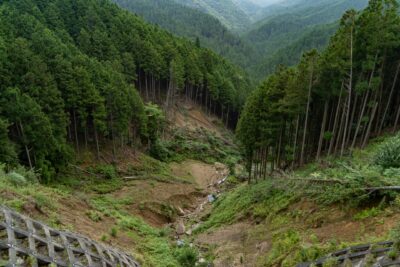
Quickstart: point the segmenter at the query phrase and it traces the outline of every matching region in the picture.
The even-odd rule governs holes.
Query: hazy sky
[[[283,1],[284,0],[250,0],[253,2],[257,4],[265,6],[271,4],[272,4]]]

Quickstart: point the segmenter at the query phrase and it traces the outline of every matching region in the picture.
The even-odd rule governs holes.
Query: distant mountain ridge
[[[237,32],[243,31],[248,28],[251,23],[251,20],[249,16],[246,12],[244,6],[240,6],[233,0],[217,0],[219,1],[211,0],[175,0],[175,2],[198,9],[219,19],[225,26],[234,31]]]
[[[215,17],[195,8],[177,3],[173,0],[112,0],[121,7],[137,14],[143,17],[147,21],[157,25],[175,34],[189,39],[194,42],[198,39],[201,46],[209,48],[238,65],[244,67],[249,65],[251,60],[254,56],[255,51],[247,42],[243,41],[240,37],[233,33]]]
[[[246,40],[250,42],[260,54],[265,55],[260,61],[258,66],[253,68],[256,76],[263,77],[275,69],[277,64],[293,64],[297,62],[302,53],[310,48],[309,44],[303,42],[303,50],[297,44],[295,53],[290,49],[293,44],[297,43],[301,40],[319,40],[312,46],[319,47],[328,42],[330,35],[321,30],[324,26],[338,21],[346,10],[353,8],[359,10],[367,6],[369,0],[285,0],[275,5],[272,5],[265,9],[272,14],[264,13],[266,18],[254,24],[252,29],[242,36]],[[295,58],[289,59],[284,56],[279,56],[284,54],[291,55]],[[281,62],[277,61],[278,58],[286,58]],[[333,33],[332,27],[326,27],[331,29],[328,32]]]
[[[188,38],[193,41],[200,40],[200,45],[211,49],[247,70],[257,81],[274,70],[277,64],[284,64],[291,65],[297,63],[302,53],[313,47],[322,48],[326,45],[335,28],[335,24],[346,10],[352,8],[360,10],[367,5],[368,0],[222,0],[218,1],[212,0],[112,0],[121,6],[143,17],[148,21],[180,36]]]

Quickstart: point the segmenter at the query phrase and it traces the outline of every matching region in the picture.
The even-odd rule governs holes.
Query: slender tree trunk
[[[293,149],[293,154],[292,169],[294,169],[296,162],[297,157],[296,154],[297,153],[296,148],[297,150],[298,135],[300,124],[300,114],[298,114],[297,118],[295,134],[295,137]]]
[[[268,162],[269,152],[269,147],[268,145],[265,149],[265,157],[264,162],[265,160],[264,167],[264,180],[266,179],[267,173]]]
[[[68,140],[72,142],[72,138],[71,127],[70,122],[67,127],[68,133]]]
[[[112,152],[113,156],[113,160],[115,163],[116,157],[116,151],[115,138],[113,119],[113,113],[111,111],[110,117],[110,121],[111,125],[110,125],[111,131],[112,145],[113,147]]]
[[[98,134],[96,125],[94,125],[94,132],[96,147],[96,154],[98,160],[100,157],[99,145]]]
[[[365,147],[367,144],[368,143],[371,132],[372,125],[374,120],[375,116],[378,106],[378,102],[376,102],[372,112],[372,114],[368,127],[367,132],[366,132],[364,140],[362,144],[362,148],[366,148]]]
[[[358,135],[361,127],[362,122],[365,112],[365,111],[367,107],[368,100],[369,98],[370,92],[369,89],[366,93],[364,100],[364,102],[359,116],[355,132],[353,137],[353,141],[351,146],[351,150],[353,150],[356,144]]]
[[[30,150],[27,145],[28,144],[25,144],[24,145],[24,146],[30,169],[33,169],[33,166],[30,154]],[[21,132],[22,139],[24,139],[26,138],[25,137],[23,125],[20,120],[19,123],[19,125]],[[25,140],[24,141],[24,143],[25,143]]]
[[[84,128],[84,133],[85,145],[85,149],[89,148],[88,147],[88,135],[87,130],[88,132],[87,127],[86,125]]]
[[[359,96],[356,94],[354,103],[352,111],[351,118],[349,124],[349,130],[346,141],[346,147],[348,146],[351,138],[352,128],[357,107],[358,101]]]
[[[248,182],[250,185],[252,176],[253,162],[253,152],[254,154],[253,150],[248,156],[247,171],[248,169]]]
[[[79,155],[79,142],[77,130],[77,124],[76,113],[74,109],[73,112],[74,124],[75,140],[76,148]]]
[[[282,146],[283,133],[284,129],[283,131],[284,126],[282,126],[281,129],[279,136],[279,139],[277,153],[277,168],[279,169],[281,166],[281,162]]]
[[[353,25],[351,29],[350,43],[350,54],[351,52],[350,61],[350,70],[348,88],[349,92],[348,97],[348,104],[346,107],[346,120],[344,128],[344,132],[342,145],[341,152],[341,156],[343,156],[346,144],[348,131],[348,126],[350,118],[351,105],[352,93],[353,73]]]
[[[145,74],[145,87],[146,101],[150,100],[149,99],[149,94],[148,90],[149,92],[148,87],[148,76],[149,75]]]
[[[309,117],[309,111],[310,107],[311,95],[312,90],[314,66],[311,66],[311,70],[310,77],[308,95],[307,101],[306,114],[304,128],[302,145],[300,159],[300,165],[304,165],[304,157],[306,140],[307,132]]]
[[[328,154],[329,155],[331,155],[334,147],[335,140],[337,133],[337,128],[339,121],[339,115],[341,104],[341,99],[343,91],[344,83],[343,81],[342,83],[340,92],[337,106],[336,111],[333,128],[332,134],[329,147]]]
[[[342,138],[342,134],[344,129],[345,117],[346,115],[344,111],[342,114],[342,116],[340,122],[339,132],[338,132],[335,148],[334,152],[336,156],[337,152],[337,151],[340,145],[340,142]]]
[[[272,153],[271,168],[270,172],[271,176],[274,171],[275,169],[275,155],[276,157],[275,152],[276,148],[275,150],[273,145],[272,148],[271,155]]]
[[[378,57],[378,53],[376,53],[373,70],[371,72],[369,83],[365,99],[364,100],[363,106],[360,114],[356,129],[353,139],[352,146],[351,144],[351,149],[353,150],[357,141],[357,137],[361,126],[362,120],[364,116],[365,110],[367,106],[368,101],[370,92],[370,89],[375,72],[377,59]]]
[[[162,103],[161,90],[161,80],[159,80],[158,83],[158,95],[159,101],[158,99],[159,103]]]
[[[391,104],[394,91],[397,81],[399,72],[400,70],[400,62],[397,68],[395,76],[391,89],[387,103],[383,116],[382,120],[381,118],[381,123],[379,129],[379,134],[380,134],[383,128],[385,121],[390,105]]]
[[[230,127],[229,126],[229,120],[230,110],[230,106],[228,106],[228,108],[226,120],[226,128]]]
[[[316,159],[318,160],[320,159],[323,143],[324,136],[325,132],[327,118],[329,106],[328,101],[326,101],[325,104],[324,110],[323,121],[321,127],[320,135],[319,140],[318,146]]]
[[[139,91],[142,96],[142,86],[141,75],[141,71],[139,68],[138,75],[138,79]]]

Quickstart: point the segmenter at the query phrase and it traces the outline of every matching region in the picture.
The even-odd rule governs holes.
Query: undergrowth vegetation
[[[190,131],[186,129],[174,129],[172,132],[170,137],[165,140],[158,142],[157,150],[152,150],[152,156],[160,160],[168,162],[178,162],[189,159],[199,160],[208,163],[221,162],[227,164],[228,166],[232,166],[240,160],[240,155],[235,145],[228,141],[231,137],[227,138],[219,137],[214,133],[204,128],[199,128],[194,131]]]
[[[8,170],[2,165],[0,169],[0,205],[4,205],[23,213],[29,213],[34,219],[38,219],[55,228],[74,231],[75,225],[66,224],[63,219],[67,214],[61,214],[62,207],[81,203],[75,212],[88,219],[90,223],[108,224],[105,232],[99,229],[100,238],[102,242],[110,242],[117,245],[119,239],[132,241],[128,251],[145,267],[156,266],[163,267],[194,266],[198,259],[198,253],[196,249],[187,246],[179,247],[170,240],[170,228],[155,228],[149,225],[142,219],[129,213],[129,208],[135,203],[130,196],[117,198],[111,194],[126,185],[119,175],[115,166],[111,165],[98,165],[80,170],[73,168],[68,172],[54,180],[51,184],[43,185],[39,183],[40,177],[33,171],[20,167]],[[146,176],[151,179],[150,175],[158,176],[164,174],[166,179],[171,175],[166,165],[143,155],[140,164],[130,167],[130,172]],[[91,225],[94,229],[97,225]]]
[[[352,243],[365,242],[388,239],[387,233],[376,237],[366,231],[364,225],[373,220],[373,225],[379,225],[384,223],[384,218],[392,216],[400,211],[400,197],[396,191],[379,189],[385,187],[400,185],[400,163],[398,155],[400,154],[400,138],[396,136],[376,139],[365,150],[354,150],[351,155],[340,159],[328,158],[308,165],[292,173],[280,173],[266,179],[255,182],[249,185],[245,184],[240,185],[232,191],[221,196],[215,203],[211,214],[208,218],[196,231],[203,232],[226,225],[246,220],[259,223],[264,223],[270,234],[272,247],[267,255],[259,259],[262,266],[295,266],[298,262],[313,260],[323,256],[327,253],[351,244],[342,240],[319,240],[313,233],[312,229],[316,229],[322,226],[334,212],[342,212],[346,215],[343,220],[360,224],[359,232],[354,234]]]

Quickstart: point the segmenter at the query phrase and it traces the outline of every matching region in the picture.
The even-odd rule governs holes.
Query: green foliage
[[[393,246],[395,251],[400,251],[400,224],[398,224],[391,230],[390,235],[391,240],[393,240],[394,244]]]
[[[194,132],[183,129],[178,129],[173,131],[173,136],[167,140],[157,142],[152,154],[152,156],[163,161],[169,162],[174,161],[180,161],[186,159],[193,159],[203,161],[211,164],[217,161],[227,164],[231,169],[240,160],[240,156],[234,144],[226,144],[223,138],[218,137],[212,132],[205,129],[198,129]]]
[[[389,58],[398,58],[397,50],[400,46],[398,29],[400,25],[399,6],[397,1],[369,1],[367,8],[359,12],[353,9],[348,11],[343,15],[336,32],[330,40],[326,49],[319,53],[316,49],[304,52],[299,64],[291,68],[278,66],[273,74],[269,75],[249,97],[241,114],[237,129],[237,136],[242,146],[242,151],[246,160],[248,173],[260,176],[260,171],[256,170],[261,161],[263,169],[286,168],[301,166],[325,154],[344,156],[349,148],[354,149],[357,145],[366,146],[371,136],[380,134],[385,128],[397,130],[400,110],[395,100],[398,96],[393,79],[398,79],[398,62]],[[271,38],[314,23],[313,16],[305,16],[301,13],[295,16],[296,24],[286,20],[288,16],[277,16],[269,20],[270,25],[265,25],[265,31],[254,35],[255,39]],[[387,160],[387,167],[397,167],[398,155],[396,141],[390,149],[383,149],[378,157],[382,158],[379,164],[386,164],[382,161]],[[351,1],[333,1],[332,7],[325,1],[321,4],[325,9],[320,14],[326,13],[327,19],[337,11],[332,9],[352,5]],[[378,90],[388,96],[385,101],[376,101],[373,97]],[[367,1],[356,1],[359,5],[364,6]],[[377,75],[378,70],[386,75]],[[380,51],[391,51],[389,55]],[[352,107],[348,111],[343,105]],[[376,110],[385,110],[381,114]]]
[[[373,208],[363,210],[356,214],[354,217],[355,220],[364,220],[364,219],[378,216],[382,211],[379,208],[375,207],[371,207]]]
[[[86,212],[86,214],[92,221],[97,222],[101,221],[102,219],[101,214],[98,212],[91,210],[90,210]]]
[[[23,186],[27,184],[25,177],[15,172],[12,172],[7,174],[7,180],[13,184],[15,186]]]
[[[232,223],[248,216],[254,216],[264,218],[275,215],[280,211],[286,208],[291,203],[296,200],[296,195],[291,193],[287,193],[282,189],[275,186],[273,182],[269,181],[263,181],[251,186],[241,185],[232,192],[224,195],[217,200],[214,205],[212,214],[196,231],[200,232],[214,227],[218,227],[222,225]]]
[[[216,18],[211,14],[205,13],[201,10],[194,9],[177,3],[173,1],[157,0],[113,0],[119,5],[124,8],[144,17],[148,21],[180,36],[188,38],[195,43],[197,47],[207,47],[213,50],[219,54],[229,59],[236,64],[245,67],[250,65],[252,59],[256,59],[255,50],[244,40],[232,33]]]
[[[178,0],[175,2],[194,8],[198,9],[204,12],[212,15],[224,24],[224,25],[233,30],[236,31],[244,30],[249,23],[250,23],[250,19],[244,11],[237,4],[232,1],[226,0],[215,1],[211,0],[201,0],[197,1],[189,0]]]
[[[392,260],[395,260],[398,256],[398,251],[394,250],[389,250],[391,251],[387,252],[387,256]]]
[[[103,164],[97,164],[95,167],[89,168],[89,171],[98,174],[107,179],[111,179],[110,180],[118,178],[118,174],[116,169],[115,166],[111,165]]]
[[[345,11],[353,8],[359,10],[363,8],[368,4],[368,0],[355,0],[349,1],[333,0],[331,1],[299,1],[294,4],[288,3],[288,5],[271,7],[264,10],[266,16],[260,21],[254,24],[253,28],[245,34],[245,38],[251,41],[256,49],[263,57],[257,60],[255,64],[251,68],[254,77],[262,80],[264,75],[273,73],[280,64],[287,66],[291,66],[297,63],[303,53],[314,48],[320,50],[326,47],[330,39],[337,27],[337,22]]]
[[[278,264],[281,266],[291,266],[290,264],[292,259],[288,258],[286,254],[296,247],[300,245],[300,236],[298,232],[291,230],[289,230],[282,235],[278,235],[274,237],[274,242],[276,242],[273,247],[267,258],[266,263],[268,265],[274,265]]]
[[[330,258],[328,259],[324,262],[323,267],[337,267],[338,265],[338,259],[334,258]]]
[[[110,233],[111,237],[116,238],[118,233],[118,229],[116,227],[112,227],[110,231]]]
[[[9,126],[4,120],[0,119],[0,162],[11,164],[16,163],[17,159],[17,154],[15,149],[15,145],[11,142],[8,136],[8,126]]]
[[[400,135],[396,135],[396,136],[390,138],[385,142],[381,145],[379,149],[374,156],[374,163],[381,166],[386,169],[391,168],[400,168]]]
[[[171,77],[182,90],[184,84],[195,88],[202,87],[212,96],[211,100],[219,105],[229,105],[231,112],[238,111],[242,106],[248,87],[248,80],[242,71],[209,50],[197,47],[194,43],[175,37],[155,26],[147,24],[139,17],[124,11],[108,1],[71,1],[52,0],[48,1],[28,0],[23,2],[3,1],[0,5],[0,96],[0,160],[12,164],[18,163],[40,170],[42,182],[50,182],[73,158],[72,146],[79,153],[83,144],[99,153],[104,145],[112,142],[114,153],[117,148],[116,144],[138,146],[149,141],[155,145],[163,125],[160,120],[160,110],[153,105],[145,106],[135,85],[145,94],[148,102],[149,84],[152,80],[153,100],[162,103],[171,86],[164,86]],[[228,86],[208,88],[207,84],[217,76]],[[158,98],[155,93],[155,83],[160,86]]]
[[[175,252],[175,256],[182,267],[189,267],[196,266],[196,265],[198,258],[198,254],[197,250],[188,246],[185,246],[181,248],[177,248]]]
[[[19,187],[24,187],[30,184],[34,184],[38,182],[38,176],[33,170],[29,170],[21,166],[16,167],[11,170],[12,171],[6,172],[5,170],[5,166],[1,164],[0,165],[0,180],[6,181],[14,186]]]
[[[36,203],[37,206],[42,209],[44,208],[51,209],[55,209],[55,205],[52,199],[48,196],[44,194],[38,193],[34,195],[34,199]]]

